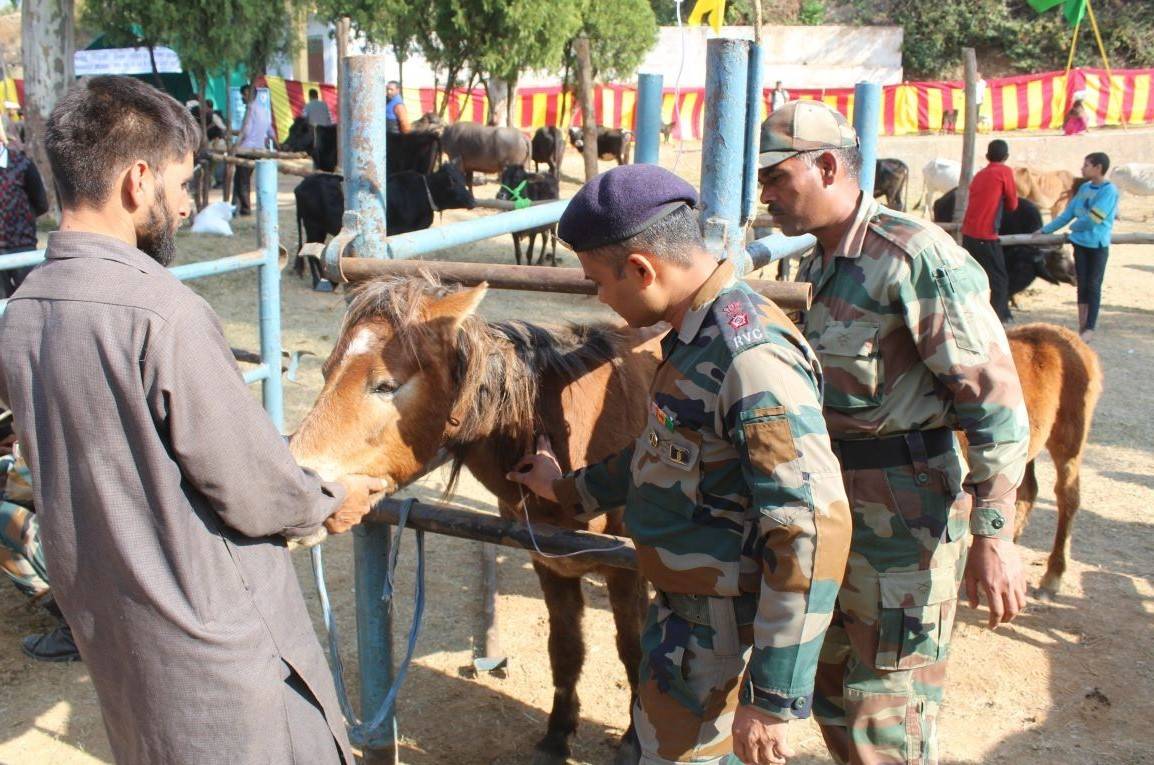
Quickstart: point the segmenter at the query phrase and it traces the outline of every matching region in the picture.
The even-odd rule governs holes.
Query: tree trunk
[[[566,119],[568,115],[567,105],[570,99],[571,85],[570,52],[572,46],[571,41],[566,44],[564,54],[565,65],[562,82],[560,99],[556,118],[557,124],[567,136],[568,123]]]
[[[574,49],[577,60],[577,71],[578,87],[582,117],[584,147],[583,152],[585,171],[585,180],[590,181],[598,172],[597,141],[596,119],[593,104],[593,93],[592,70],[589,41],[587,37],[581,36],[574,40]]]
[[[486,86],[489,99],[489,107],[488,124],[492,125],[505,126],[509,125],[507,104],[510,98],[508,81],[492,75],[487,81]]]
[[[513,127],[517,127],[514,123],[514,112],[516,101],[517,79],[510,79],[507,88],[506,111],[506,125]]]
[[[977,69],[975,52],[973,48],[963,48],[965,99],[965,125],[960,178],[955,201],[954,221],[959,223],[963,220],[968,203],[969,186],[972,178],[976,144],[976,130],[978,119],[978,109],[976,97]],[[955,237],[961,242],[960,227]]]
[[[207,156],[208,145],[207,134],[207,128],[211,115],[206,105],[207,97],[207,72],[196,72],[198,84],[197,93],[199,118],[201,134],[200,148],[201,152],[197,164],[198,168],[196,189],[196,201],[198,210],[204,209],[209,203],[209,192],[211,188],[213,163]]]
[[[60,220],[59,203],[43,142],[46,121],[57,101],[73,83],[74,23],[74,0],[38,0],[22,3],[22,52],[25,87],[25,140],[28,153],[39,169],[46,188],[54,217]]]
[[[345,100],[349,96],[346,92],[346,85],[343,81],[343,63],[348,54],[348,40],[351,22],[350,17],[342,17],[337,20],[336,31],[336,37],[338,58],[337,67],[338,113],[338,124],[346,113]],[[337,135],[338,167],[344,172],[344,147],[340,135],[343,129],[339,129]]]
[[[438,111],[438,114],[443,120],[448,109],[454,87],[460,70],[460,66],[455,66],[448,69],[445,86],[444,96]]]

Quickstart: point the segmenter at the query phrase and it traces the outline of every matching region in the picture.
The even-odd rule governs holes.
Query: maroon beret
[[[567,246],[578,253],[625,240],[638,234],[662,218],[683,206],[696,207],[698,194],[691,185],[673,173],[653,164],[621,165],[596,176],[585,184],[570,201],[559,221],[557,237]]]

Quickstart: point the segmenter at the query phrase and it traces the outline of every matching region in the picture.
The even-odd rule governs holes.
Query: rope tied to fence
[[[501,189],[505,190],[510,195],[510,199],[514,202],[515,209],[522,209],[528,207],[532,204],[532,200],[524,196],[524,192],[528,182],[527,180],[524,180],[515,187],[511,188],[501,184]]]
[[[336,688],[339,705],[347,723],[361,740],[369,740],[381,729],[386,719],[393,719],[393,738],[396,738],[395,719],[393,712],[399,691],[406,678],[418,641],[425,603],[425,560],[424,531],[416,528],[416,579],[414,587],[414,610],[409,632],[405,656],[398,668],[394,681],[376,713],[362,722],[352,708],[344,678],[344,668],[340,653],[339,633],[329,599],[324,571],[322,545],[313,546],[310,551],[315,584],[319,595],[328,641],[330,668]],[[395,574],[399,558],[400,542],[416,498],[408,498],[402,504],[392,543],[381,600],[385,609],[391,610],[395,591]]]

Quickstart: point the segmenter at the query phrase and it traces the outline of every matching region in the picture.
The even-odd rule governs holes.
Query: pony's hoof
[[[537,744],[532,761],[532,765],[565,765],[568,760],[571,750],[566,740],[557,741],[546,738]]]
[[[1048,602],[1052,602],[1057,599],[1059,593],[1061,588],[1061,576],[1044,575],[1039,585],[1034,594],[1037,599]]]
[[[638,765],[641,758],[641,753],[639,743],[634,733],[631,731],[625,734],[622,738],[613,761],[613,765]]]

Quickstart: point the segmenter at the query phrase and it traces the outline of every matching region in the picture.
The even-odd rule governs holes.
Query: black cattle
[[[909,168],[903,161],[896,159],[877,159],[876,164],[874,190],[874,198],[885,197],[885,204],[892,209],[904,212],[906,208],[905,196],[909,175]]]
[[[1072,256],[1065,247],[1052,245],[1013,245],[1003,247],[1009,283],[1009,294],[1011,298],[1029,287],[1035,278],[1041,278],[1053,284],[1065,283],[1073,285],[1075,281],[1075,270]],[[1038,231],[1043,225],[1042,217],[1038,207],[1030,200],[1020,197],[1017,208],[1010,212],[1003,212],[998,231],[1000,235],[1027,234]],[[936,223],[953,221],[957,188],[947,192],[933,204],[933,219]]]
[[[436,132],[425,130],[399,134],[387,134],[386,160],[388,174],[392,175],[396,173],[409,171],[424,174],[432,173],[437,167],[441,152],[441,138]]]
[[[606,160],[616,160],[618,165],[629,164],[633,137],[632,131],[617,129],[610,129],[603,126],[597,126],[597,151],[599,159]],[[570,127],[569,132],[569,141],[578,152],[582,152],[584,145],[584,136],[581,127]]]
[[[387,200],[387,235],[395,235],[423,229],[431,225],[435,212],[447,209],[473,209],[476,201],[467,187],[463,173],[454,166],[446,164],[434,173],[423,175],[407,170],[388,177],[386,190]],[[294,189],[297,211],[299,249],[306,243],[325,242],[328,236],[335,236],[341,229],[344,210],[343,176],[333,173],[318,172],[307,177]],[[320,277],[320,263],[309,257],[308,263],[315,285]],[[293,267],[298,276],[303,275],[306,260],[298,255]]]
[[[532,201],[559,199],[559,181],[555,175],[540,173],[528,173],[521,165],[510,165],[502,172],[497,199],[506,200],[526,199]],[[556,266],[556,224],[548,225],[511,233],[514,241],[516,263],[520,265],[522,260],[521,238],[528,237],[525,259],[526,265],[533,265],[533,253],[536,237],[542,236],[537,265],[543,264],[547,248],[551,245],[550,264]]]
[[[468,187],[463,172],[452,163],[447,163],[435,172],[424,175],[410,171],[402,171],[387,178],[387,234],[391,236],[427,228],[432,224],[434,213],[447,209],[474,209],[476,200]]]
[[[313,131],[305,117],[299,116],[294,119],[289,129],[286,141],[280,144],[280,150],[288,152],[304,152],[312,154],[314,143]]]
[[[550,174],[559,178],[561,164],[565,149],[565,142],[563,132],[557,126],[545,126],[537,129],[531,141],[531,157],[535,164],[535,171],[539,172],[541,163],[546,163]]]

